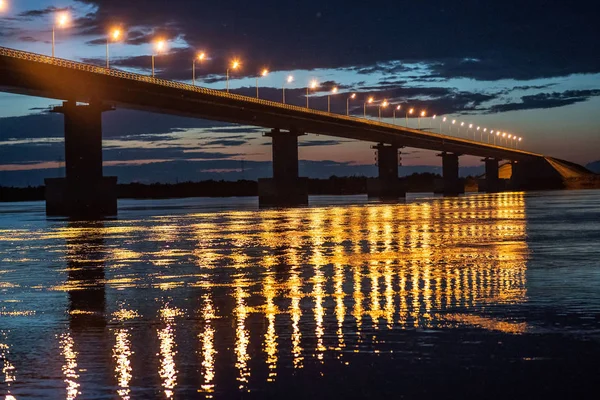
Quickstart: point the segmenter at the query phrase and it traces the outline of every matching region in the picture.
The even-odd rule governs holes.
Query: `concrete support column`
[[[259,206],[286,206],[303,205],[308,204],[308,182],[306,178],[300,178],[298,168],[298,137],[304,133],[294,132],[283,132],[278,129],[275,129],[264,135],[272,138],[272,148],[273,154],[272,158],[273,178],[259,179]]]
[[[485,179],[479,181],[479,192],[494,193],[498,192],[502,190],[502,182],[499,178],[499,160],[494,158],[486,158],[482,160],[485,164]]]
[[[116,215],[117,209],[116,177],[104,177],[102,170],[102,113],[114,109],[101,103],[94,103],[87,105],[78,105],[73,101],[66,101],[62,106],[54,107],[53,112],[64,114],[65,146],[65,160],[66,178],[46,179],[46,210],[48,215],[55,215],[77,217],[93,217],[111,215]]]
[[[380,143],[372,148],[377,150],[377,155],[378,177],[374,179],[369,179],[367,183],[367,191],[369,197],[386,198],[396,198],[405,197],[406,191],[399,178],[398,168],[399,164],[398,156],[399,154],[399,146],[387,145]]]
[[[464,182],[459,177],[459,154],[449,153],[444,152],[438,155],[438,156],[442,157],[442,165],[443,177],[441,181],[436,183],[435,192],[447,195],[456,195],[464,193]]]

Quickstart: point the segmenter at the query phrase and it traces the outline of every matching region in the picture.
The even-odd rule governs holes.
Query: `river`
[[[600,355],[600,191],[560,191],[556,192],[481,194],[445,198],[411,194],[406,201],[396,204],[368,202],[365,196],[312,197],[310,207],[259,210],[255,198],[211,199],[180,199],[153,201],[120,200],[118,218],[85,222],[46,217],[42,202],[0,204],[0,390],[5,399],[272,398],[538,398],[550,396],[579,397],[599,391]]]

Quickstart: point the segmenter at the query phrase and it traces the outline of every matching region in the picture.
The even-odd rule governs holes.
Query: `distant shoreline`
[[[206,181],[174,183],[176,184],[160,183],[146,184],[138,183],[118,184],[117,188],[118,192],[117,197],[123,199],[163,199],[201,197],[249,197],[258,196],[258,182],[253,180],[221,181],[210,180]],[[360,176],[354,177],[337,177],[333,176],[328,179],[308,179],[308,190],[310,195],[354,195],[367,193],[367,177]],[[40,201],[45,199],[45,186],[27,187],[23,188],[5,187],[0,186],[0,202]],[[410,192],[433,192],[435,179],[441,178],[439,174],[425,173],[417,173],[403,178]],[[476,178],[466,178],[467,185],[475,182]]]

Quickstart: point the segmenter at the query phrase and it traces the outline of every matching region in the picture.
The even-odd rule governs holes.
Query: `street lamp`
[[[369,97],[364,103],[364,118],[366,118],[366,108],[367,104],[372,104],[374,102],[374,98],[373,97]]]
[[[318,83],[314,78],[309,84],[306,89],[306,108],[309,108],[309,94],[311,89],[315,90],[318,86]]]
[[[480,131],[480,142],[484,141],[483,140],[482,137],[483,139],[483,132],[482,132],[480,127],[479,126],[475,129],[478,131]],[[475,133],[474,134],[475,136]]]
[[[505,131],[502,135],[503,138],[505,138],[505,148],[507,145],[506,135],[507,135]]]
[[[7,2],[4,0],[0,0],[0,11],[4,11],[7,7]]]
[[[62,28],[66,27],[69,21],[69,14],[66,12],[62,12],[58,14],[57,15],[55,21],[52,28],[52,56],[54,59],[55,55],[55,31],[57,27]]]
[[[350,99],[355,99],[356,97],[356,93],[352,93],[347,99],[347,114],[345,115],[349,116],[349,103]]]
[[[440,122],[440,133],[444,134],[443,133],[442,126],[442,121],[444,124],[447,120],[447,117],[443,117],[441,121]]]
[[[264,68],[261,72],[260,74],[261,75],[256,77],[256,97],[258,100],[259,96],[259,84],[258,86],[259,77],[265,77],[268,75],[269,71],[268,69]]]
[[[383,102],[379,104],[379,121],[381,121],[381,109],[383,106],[383,108],[387,107],[389,103],[387,102],[389,101],[385,100]]]
[[[338,92],[338,88],[337,87],[333,87],[330,94],[328,96],[328,113],[330,113],[330,99],[332,94],[336,94]]]
[[[394,108],[393,113],[393,123],[396,124],[396,111],[400,111],[401,109],[401,105],[398,105]]]
[[[456,124],[456,120],[452,120],[452,125],[455,125]],[[451,129],[452,126],[450,126],[450,134],[452,132]]]
[[[233,70],[235,70],[239,68],[240,67],[240,63],[239,60],[235,59],[231,62],[231,63],[229,68],[227,68],[226,73],[226,90],[228,94],[229,92],[229,74],[230,68]]]
[[[418,129],[420,129],[420,119],[425,117],[427,112],[423,111],[419,114],[418,119]]]
[[[165,49],[166,45],[165,41],[163,40],[158,40],[155,44],[154,49],[155,47],[155,52],[153,52],[152,57],[152,76],[154,79],[155,75],[155,56]]]
[[[196,83],[196,63],[197,61],[201,63],[206,59],[206,55],[205,52],[200,52],[193,60],[193,84],[195,87]]]
[[[282,86],[282,99],[284,105],[285,103],[285,84],[293,82],[294,79],[292,75],[289,75],[284,82]]]
[[[463,122],[462,121],[458,129],[458,135],[460,135],[460,128],[464,126],[466,124]],[[468,138],[468,135],[467,136]]]
[[[469,124],[467,133],[467,137],[469,137],[469,131],[473,128],[473,124]],[[474,134],[474,141],[475,139],[475,132]]]
[[[517,141],[515,143],[515,148],[518,149],[518,144],[522,141],[522,137],[519,137]]]
[[[434,114],[430,120],[430,130],[433,131],[433,128],[432,128],[434,120],[436,119],[437,115]]]
[[[414,111],[414,108],[410,108],[405,115],[406,119],[406,126],[408,129],[408,114],[411,114],[412,115]]]
[[[115,42],[119,40],[121,37],[122,33],[120,29],[116,28],[112,30],[112,32],[107,36],[106,47],[106,68],[108,69],[110,68],[109,57],[109,44],[111,40],[115,41]]]

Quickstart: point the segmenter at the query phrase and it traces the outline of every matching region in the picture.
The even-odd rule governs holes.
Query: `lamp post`
[[[196,83],[196,62],[198,61],[201,63],[205,60],[206,56],[207,55],[203,52],[200,52],[193,60],[193,84],[195,87]]]
[[[456,124],[456,120],[452,120],[452,125],[450,127],[450,133],[452,133],[451,129],[453,124],[454,126]]]
[[[483,133],[487,133],[487,128],[483,128]],[[490,137],[489,135],[485,135],[488,137],[488,143],[490,143]]]
[[[462,121],[458,129],[458,134],[460,137],[460,128],[464,126],[466,124],[463,122]],[[468,138],[468,135],[467,136]]]
[[[469,124],[467,132],[467,138],[469,138],[469,133],[472,128],[473,128],[473,124]],[[474,141],[475,139],[475,132],[474,134]]]
[[[480,131],[480,142],[484,141],[483,140],[483,132],[482,132],[480,127],[478,126],[476,129],[476,131]],[[474,134],[475,136],[475,133]]]
[[[314,79],[310,81],[310,82],[306,89],[306,108],[309,108],[309,98],[311,88],[313,90],[317,88],[318,87],[318,83],[317,80]]]
[[[115,41],[119,40],[121,36],[121,32],[120,29],[116,28],[107,36],[106,47],[106,68],[108,69],[110,68],[109,55],[109,45],[111,38],[114,42]]]
[[[519,137],[517,141],[515,143],[515,148],[518,149],[518,144],[522,141],[522,137]]]
[[[433,131],[432,125],[433,127],[433,122],[436,118],[438,116],[434,114],[430,120],[430,130]]]
[[[365,119],[367,115],[366,114],[366,108],[367,104],[369,104],[373,103],[374,99],[373,97],[369,97],[364,103],[364,117]]]
[[[261,75],[256,77],[256,98],[259,99],[259,77],[265,77],[267,76],[269,72],[268,69],[264,68],[261,72],[260,74]]]
[[[441,121],[440,122],[440,133],[442,133],[443,135],[442,123],[445,123],[447,121],[447,117],[443,117]]]
[[[239,68],[240,64],[239,60],[233,60],[230,65],[230,67],[231,68],[227,68],[226,73],[226,90],[228,94],[229,92],[229,81],[230,69],[235,70]]]
[[[160,40],[156,42],[155,45],[156,55],[154,51],[152,55],[152,76],[154,79],[155,75],[155,56],[161,52],[165,47],[165,42],[164,40]]]
[[[52,28],[52,56],[54,59],[55,55],[55,32],[57,27],[62,28],[63,28],[68,24],[69,20],[69,14],[66,12],[62,12],[57,15],[57,16]]]
[[[405,115],[406,119],[406,126],[408,129],[408,116],[409,114],[412,115],[414,111],[414,108],[410,108]]]
[[[285,84],[293,82],[294,79],[292,75],[289,75],[284,82],[282,86],[282,101],[284,105],[286,100],[285,97]]]
[[[381,109],[383,106],[383,108],[387,107],[389,103],[388,104],[387,100],[384,100],[383,102],[379,104],[379,120],[381,123]]]
[[[393,123],[396,124],[396,111],[400,111],[401,109],[401,105],[398,105],[394,108],[393,113]]]
[[[337,87],[333,87],[330,94],[328,96],[328,113],[330,113],[331,105],[331,96],[332,94],[336,94],[338,92],[338,88]]]
[[[348,98],[347,96],[347,104],[346,111],[346,115],[349,116],[349,101],[356,98],[356,93],[352,93]]]
[[[425,117],[427,112],[423,111],[419,114],[418,119],[418,129],[420,129],[420,119]]]
[[[505,132],[503,132],[502,137],[504,138],[505,142],[505,146],[506,148],[508,144],[507,142],[507,138],[506,140],[507,133]]]

